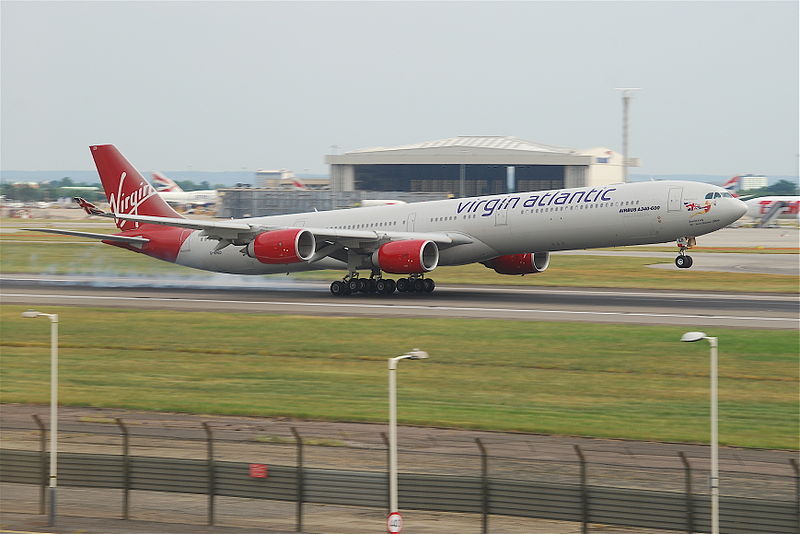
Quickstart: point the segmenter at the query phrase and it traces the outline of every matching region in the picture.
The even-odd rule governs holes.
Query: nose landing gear
[[[689,268],[693,265],[693,261],[692,257],[686,254],[686,250],[696,245],[696,237],[682,237],[677,240],[677,245],[679,249],[679,254],[675,260],[675,265],[679,268]]]

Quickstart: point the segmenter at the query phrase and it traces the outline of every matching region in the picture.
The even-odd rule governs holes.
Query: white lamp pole
[[[688,342],[693,342],[705,339],[710,343],[710,377],[711,443],[711,470],[710,485],[712,510],[711,519],[712,534],[719,534],[719,471],[718,440],[718,337],[708,337],[704,332],[687,332],[681,337],[681,341]]]
[[[50,437],[49,494],[49,507],[48,526],[55,526],[56,509],[57,463],[58,403],[58,315],[42,313],[32,310],[21,313],[24,318],[48,317],[51,322],[51,369],[50,392]]]
[[[389,376],[389,423],[390,489],[390,513],[398,512],[398,479],[397,456],[397,411],[396,388],[396,373],[398,362],[404,359],[416,360],[430,358],[427,353],[418,349],[414,349],[408,353],[397,357],[389,358],[388,362]]]

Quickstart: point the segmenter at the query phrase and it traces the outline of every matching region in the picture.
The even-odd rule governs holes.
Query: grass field
[[[399,382],[400,422],[408,424],[683,442],[708,442],[708,344],[685,344],[677,341],[685,328],[447,319],[365,319],[225,314],[201,312],[179,315],[169,312],[47,307],[47,311],[60,313],[61,401],[66,404],[153,410],[381,422],[386,421],[386,359],[416,346],[431,353],[431,360],[400,363]],[[798,448],[797,332],[784,331],[716,329],[708,334],[720,336],[720,439],[723,444],[767,448]],[[2,306],[2,402],[47,403],[49,372],[49,323],[20,318],[21,306]]]
[[[694,269],[678,270],[651,269],[647,266],[658,263],[673,263],[671,258],[616,257],[611,261],[604,257],[560,255],[555,254],[552,259],[549,269],[543,274],[524,276],[503,276],[479,264],[436,269],[434,279],[441,284],[477,284],[492,285],[606,287],[668,289],[695,287],[708,291],[775,292],[798,293],[798,280],[796,276],[742,273],[705,272]],[[7,273],[96,274],[126,274],[147,275],[164,274],[178,276],[203,276],[204,272],[163,262],[100,243],[84,243],[82,239],[30,232],[3,234],[0,240],[0,271]],[[343,275],[338,271],[316,271],[290,275],[297,279],[335,280]],[[271,275],[282,278],[286,275]]]

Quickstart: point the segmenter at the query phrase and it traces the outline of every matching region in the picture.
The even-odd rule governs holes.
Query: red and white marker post
[[[393,512],[388,515],[387,520],[387,532],[390,534],[400,534],[402,530],[403,524],[403,520],[402,515],[398,512]]]

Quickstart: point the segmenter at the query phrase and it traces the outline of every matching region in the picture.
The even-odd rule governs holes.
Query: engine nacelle
[[[411,274],[432,271],[438,265],[439,255],[438,246],[431,240],[405,240],[386,243],[373,253],[372,262],[383,271],[394,274]]]
[[[308,261],[313,255],[316,249],[316,243],[314,235],[306,229],[287,229],[264,232],[256,236],[256,238],[247,245],[246,250],[247,255],[256,259],[261,263],[270,264],[287,264]]]
[[[498,274],[513,275],[519,275],[543,272],[548,268],[550,259],[549,252],[538,252],[534,253],[515,254],[500,256],[488,261],[484,262],[484,265],[495,270]]]

